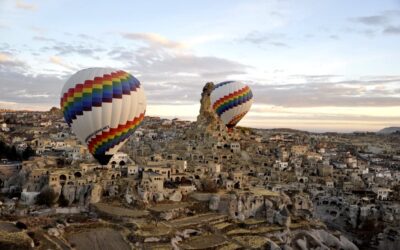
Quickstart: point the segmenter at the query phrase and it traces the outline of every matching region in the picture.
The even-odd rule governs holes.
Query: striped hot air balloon
[[[215,85],[210,95],[211,107],[216,113],[227,127],[231,129],[243,118],[250,109],[253,102],[253,95],[251,90],[248,86],[241,82],[237,81],[226,81]]]
[[[108,68],[87,68],[79,71],[70,77],[65,84],[62,91],[60,105],[66,121],[81,142],[88,147],[89,151],[102,165],[106,165],[113,154],[117,152],[142,121],[144,117],[146,109],[146,99],[143,87],[135,77],[125,71]]]

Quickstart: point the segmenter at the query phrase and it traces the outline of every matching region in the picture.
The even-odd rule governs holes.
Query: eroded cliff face
[[[193,130],[189,132],[189,135],[196,136],[194,137],[203,136],[207,134],[216,136],[215,135],[219,133],[225,134],[227,131],[226,127],[215,113],[211,108],[211,103],[210,96],[215,84],[211,82],[207,82],[203,88],[200,101],[200,108],[198,116],[196,121],[193,126]]]
[[[99,184],[93,184],[82,185],[76,186],[78,185],[73,185],[57,186],[52,188],[58,196],[57,201],[59,203],[61,198],[65,206],[70,206],[73,204],[80,206],[86,206],[92,203],[96,203],[101,200],[102,192],[102,188]]]
[[[201,95],[200,104],[201,104],[199,114],[197,117],[197,122],[196,120],[197,125],[201,127],[202,126],[206,127],[212,125],[216,125],[219,123],[219,119],[215,113],[211,110],[211,104],[210,95],[215,85],[211,82],[207,82],[204,87]]]

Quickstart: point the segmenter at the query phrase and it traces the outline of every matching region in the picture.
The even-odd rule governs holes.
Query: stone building
[[[143,172],[143,176],[139,186],[143,191],[160,193],[163,192],[164,188],[164,179],[163,175],[160,174],[155,172]]]

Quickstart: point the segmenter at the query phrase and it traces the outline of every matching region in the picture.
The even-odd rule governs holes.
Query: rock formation
[[[203,90],[201,96],[200,105],[201,103],[199,114],[197,117],[197,121],[196,122],[198,126],[204,125],[206,126],[215,123],[217,123],[218,119],[218,118],[211,109],[211,104],[210,95],[214,87],[214,85],[212,82],[208,82],[203,88]]]
[[[49,114],[52,115],[60,117],[62,117],[62,115],[63,115],[61,110],[59,109],[61,108],[53,107],[49,110]]]
[[[212,131],[220,130],[225,131],[226,129],[225,125],[221,122],[217,115],[211,109],[211,104],[210,95],[215,85],[211,82],[207,82],[203,88],[201,96],[200,105],[200,109],[199,114],[196,121],[194,125],[197,130],[198,131],[205,130],[205,132],[212,133]]]
[[[177,202],[181,201],[182,197],[182,195],[180,191],[176,191],[169,196],[169,200]]]
[[[60,191],[56,189],[58,188],[54,188],[56,193],[60,193],[67,204],[64,204],[69,206],[75,203],[80,206],[85,206],[91,203],[96,203],[100,201],[102,189],[100,185],[96,184],[90,184],[86,185],[78,186],[67,185],[63,186]]]

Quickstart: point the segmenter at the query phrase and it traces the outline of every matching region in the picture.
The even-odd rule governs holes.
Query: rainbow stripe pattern
[[[97,155],[104,154],[108,149],[112,148],[128,138],[136,129],[139,124],[141,123],[144,118],[145,112],[143,112],[137,117],[123,125],[120,125],[116,128],[111,128],[109,131],[105,131],[91,139],[88,144],[89,151],[93,154]]]
[[[76,120],[78,116],[83,116],[85,111],[92,111],[92,107],[102,107],[103,103],[112,103],[114,99],[122,99],[124,95],[130,95],[134,92],[138,92],[138,90],[141,86],[139,81],[129,73],[121,70],[107,70],[106,73],[100,73],[98,76],[85,78],[85,73],[91,69],[85,71],[81,71],[76,74],[83,72],[83,76],[76,83],[72,82],[69,88],[65,89],[60,101],[60,105],[65,119],[69,126]],[[124,124],[120,124],[115,128],[108,128],[103,131],[96,132],[90,139],[86,141],[91,154],[95,155],[104,155],[110,149],[123,142],[133,133],[144,118],[145,114],[145,105],[136,111],[138,112],[132,120],[128,121]],[[130,107],[122,107],[124,111],[129,113]],[[144,96],[143,90],[141,92],[140,96]],[[98,71],[100,69],[93,69]]]
[[[246,111],[242,113],[233,117],[231,121],[229,121],[229,122],[226,126],[229,128],[234,127],[247,113],[247,111]]]
[[[70,88],[67,92],[64,93],[61,99],[60,104],[65,119],[70,127],[72,122],[78,115],[83,115],[83,111],[91,111],[93,107],[101,107],[103,102],[111,103],[113,98],[117,98],[121,99],[123,94],[129,95],[131,91],[135,91],[140,86],[140,82],[130,74],[123,71],[117,71],[110,74],[103,75],[102,77],[96,77],[92,80],[85,80],[85,82],[76,84],[74,88]]]
[[[214,109],[218,116],[220,116],[226,111],[245,103],[250,100],[252,99],[253,95],[249,87],[245,85],[245,87],[221,98],[215,102],[212,106],[213,110]]]

